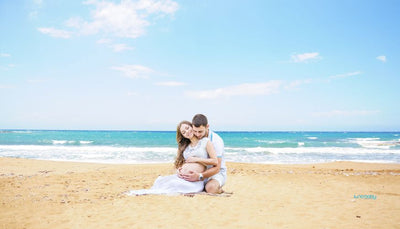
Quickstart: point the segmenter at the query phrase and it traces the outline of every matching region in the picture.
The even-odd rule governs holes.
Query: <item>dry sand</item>
[[[308,165],[280,165],[228,163],[228,182],[224,189],[228,192],[234,192],[231,196],[196,195],[192,197],[182,195],[170,196],[161,195],[127,196],[123,194],[127,190],[149,188],[158,175],[168,175],[175,172],[171,164],[131,165],[118,165],[60,162],[7,158],[0,158],[0,228],[185,228],[198,228],[202,227],[213,228],[400,228],[400,164],[374,164],[342,162]],[[371,195],[377,199],[358,198],[358,195]]]

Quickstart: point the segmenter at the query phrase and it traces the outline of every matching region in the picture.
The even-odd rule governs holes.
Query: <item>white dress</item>
[[[127,192],[127,195],[134,195],[157,194],[167,194],[188,193],[192,193],[199,192],[203,191],[204,187],[204,181],[191,182],[180,178],[175,174],[174,175],[164,176],[159,176],[155,181],[153,185],[150,189],[132,190]],[[185,150],[183,154],[184,158],[193,157],[208,158],[208,154],[206,149],[207,143],[209,140],[208,138],[204,138],[200,140],[196,146],[192,147],[189,145]]]

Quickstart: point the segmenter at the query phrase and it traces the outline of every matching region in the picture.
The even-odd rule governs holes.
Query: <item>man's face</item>
[[[203,126],[197,127],[193,126],[193,130],[194,134],[198,139],[203,139],[201,138],[205,137],[207,131],[207,127]]]

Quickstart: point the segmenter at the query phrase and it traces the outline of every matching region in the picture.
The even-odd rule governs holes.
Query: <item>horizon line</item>
[[[338,132],[361,133],[365,132],[365,133],[369,132],[370,133],[384,133],[399,132],[400,134],[400,130],[219,130],[211,129],[215,132],[333,132]],[[92,132],[99,131],[130,132],[176,132],[176,130],[137,130],[131,129],[133,130],[111,129],[41,129],[29,128],[25,129],[19,128],[13,129],[4,129],[0,128],[0,133],[6,131],[89,131],[94,131]]]

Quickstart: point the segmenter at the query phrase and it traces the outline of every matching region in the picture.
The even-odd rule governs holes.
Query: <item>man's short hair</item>
[[[204,126],[205,128],[208,124],[208,121],[206,116],[202,114],[197,114],[193,117],[192,122],[192,124],[196,127]]]

